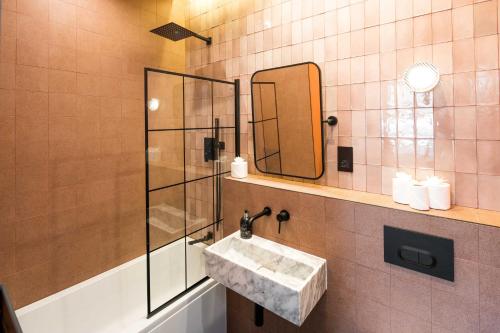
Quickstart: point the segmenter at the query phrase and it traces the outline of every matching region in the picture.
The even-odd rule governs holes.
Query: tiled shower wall
[[[250,161],[253,156],[251,129],[247,124],[251,114],[249,79],[256,70],[312,60],[320,65],[322,72],[324,116],[337,115],[340,124],[334,129],[326,128],[326,174],[319,182],[327,185],[377,193],[391,194],[391,177],[401,169],[421,179],[434,174],[445,178],[452,184],[455,204],[500,211],[498,197],[500,185],[500,147],[498,1],[494,0],[482,1],[474,0],[257,0],[191,0],[188,11],[190,27],[214,37],[214,44],[208,48],[195,41],[188,42],[187,67],[191,72],[229,79],[240,78],[242,82],[242,151]],[[412,64],[419,61],[433,62],[441,73],[441,81],[432,93],[413,96],[400,82],[403,72]],[[336,172],[336,149],[338,145],[354,146],[354,174]]]
[[[6,283],[17,308],[39,299],[145,253],[145,210],[143,70],[146,65],[184,72],[184,41],[175,43],[151,34],[147,31],[171,20],[184,24],[184,7],[182,1],[152,0],[1,0],[0,82],[0,283]]]

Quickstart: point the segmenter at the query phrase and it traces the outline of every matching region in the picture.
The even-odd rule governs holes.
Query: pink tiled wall
[[[444,177],[453,185],[453,201],[458,205],[500,210],[500,171],[499,48],[499,8],[497,0],[279,0],[242,0],[238,1],[212,0],[190,0],[188,14],[191,28],[214,37],[214,44],[208,48],[195,40],[188,43],[187,67],[190,71],[227,79],[240,78],[242,82],[242,113],[243,151],[251,161],[253,154],[251,130],[246,122],[251,116],[249,89],[250,76],[257,70],[312,60],[321,66],[325,116],[337,115],[340,125],[326,130],[326,174],[319,182],[327,185],[378,193],[391,194],[391,177],[400,169],[422,179],[432,174]],[[402,74],[411,64],[420,61],[433,62],[441,73],[441,81],[432,93],[412,95],[400,82]],[[354,173],[337,173],[336,168],[336,149],[338,145],[354,146]]]
[[[184,23],[183,1],[157,0],[0,0],[1,11],[0,44],[0,282],[7,286],[17,308],[67,287],[144,253],[145,245],[145,210],[143,68],[149,66],[184,71],[184,42],[174,43],[152,35],[148,30],[172,20]]]
[[[245,208],[254,213],[266,206],[272,207],[274,215],[256,220],[253,231],[257,235],[327,259],[328,285],[326,292],[300,328],[266,310],[263,327],[254,326],[253,303],[228,289],[228,333],[268,332],[341,333],[369,332],[392,333],[442,333],[498,333],[500,325],[500,241],[500,228],[486,226],[346,201],[250,184],[227,179],[224,183],[224,204],[225,210],[224,235],[239,231],[239,220]],[[392,226],[447,238],[454,240],[455,262],[455,281],[451,282],[395,266],[384,262],[383,225]],[[275,216],[282,208],[290,211],[291,219],[282,225],[280,234]]]

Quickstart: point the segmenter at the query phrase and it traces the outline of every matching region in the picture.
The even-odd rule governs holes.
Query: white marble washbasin
[[[254,235],[249,239],[241,239],[238,231],[208,247],[204,250],[205,260],[205,267],[207,275],[225,286],[298,326],[300,326],[317,303],[327,288],[327,277],[326,260]]]

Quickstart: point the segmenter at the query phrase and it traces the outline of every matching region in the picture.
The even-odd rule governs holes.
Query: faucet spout
[[[265,207],[262,211],[252,216],[249,216],[248,212],[246,209],[243,216],[240,221],[240,235],[242,239],[248,239],[252,237],[252,230],[253,222],[259,218],[263,216],[270,216],[272,212],[271,208],[267,207]]]

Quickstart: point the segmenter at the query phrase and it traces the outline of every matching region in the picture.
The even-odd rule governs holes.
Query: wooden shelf
[[[449,210],[445,211],[439,210],[420,211],[412,209],[408,205],[404,205],[393,202],[392,197],[387,195],[377,194],[313,184],[280,179],[265,176],[249,175],[247,178],[239,179],[228,177],[226,179],[252,184],[315,195],[330,198],[349,201],[376,206],[394,209],[432,216],[440,217],[489,226],[500,227],[500,212],[459,206],[454,206]]]

